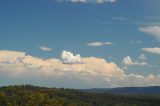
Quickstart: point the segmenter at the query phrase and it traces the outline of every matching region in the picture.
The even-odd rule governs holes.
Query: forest
[[[14,86],[8,86],[0,87],[0,106],[160,106],[160,96],[156,95],[157,96],[151,95],[130,95],[124,94],[126,95],[115,94],[99,93],[89,92],[85,92],[78,90],[74,89],[54,88],[39,87],[30,85],[16,85]]]

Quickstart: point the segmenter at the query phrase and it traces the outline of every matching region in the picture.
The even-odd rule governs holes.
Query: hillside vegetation
[[[131,94],[136,95],[134,94],[141,95],[139,94],[144,95],[144,94],[147,95],[153,95],[157,96],[155,95],[159,96],[158,95],[160,96],[160,86],[150,86],[146,87],[126,87],[112,88],[98,88],[86,89],[82,89],[82,91],[89,92],[97,93],[101,93],[116,94],[128,94],[126,95],[130,94],[131,96]]]
[[[148,95],[149,96],[135,95],[121,95],[97,93],[89,93],[77,90],[71,89],[66,89],[60,88],[62,89],[55,88],[35,87],[36,86],[26,85],[23,85],[19,86],[13,86],[1,87],[0,90],[0,106],[160,106],[160,97],[156,96],[152,96]]]

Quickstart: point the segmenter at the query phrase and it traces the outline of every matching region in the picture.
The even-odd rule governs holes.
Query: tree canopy
[[[143,95],[117,95],[113,94],[93,93],[89,93],[78,90],[72,89],[56,88],[52,88],[38,87],[30,85],[20,85],[18,86],[13,86],[1,87],[0,90],[0,106],[159,106],[160,102],[160,97],[156,96],[152,96],[148,95],[149,96]]]

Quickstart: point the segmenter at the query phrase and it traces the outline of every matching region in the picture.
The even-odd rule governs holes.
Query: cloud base
[[[59,87],[78,88],[88,88],[99,87],[97,88],[105,87],[109,88],[113,87],[134,86],[149,86],[160,85],[160,75],[155,76],[151,74],[147,76],[140,75],[131,73],[129,74],[125,74],[125,72],[113,62],[109,62],[101,58],[91,57],[89,57],[83,58],[78,55],[74,55],[70,52],[65,51],[64,53],[68,53],[70,54],[65,56],[69,59],[73,56],[72,59],[75,60],[79,57],[83,64],[76,63],[72,64],[68,63],[69,64],[64,64],[62,60],[64,59],[62,55],[62,59],[55,59],[57,58],[45,59],[45,60],[41,58],[35,57],[28,55],[27,56],[25,52],[11,51],[1,50],[0,53],[0,76],[1,80],[0,85],[21,84],[29,84],[52,87],[53,86]]]

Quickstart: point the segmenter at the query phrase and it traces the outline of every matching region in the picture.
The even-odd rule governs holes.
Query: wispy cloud
[[[146,16],[147,19],[152,20],[160,20],[160,16]]]
[[[44,46],[40,46],[39,49],[46,52],[52,51],[52,48],[51,48]]]
[[[105,46],[109,45],[113,45],[113,43],[111,42],[90,42],[92,43],[87,43],[87,46],[96,47],[103,46],[107,45]]]
[[[137,24],[135,25],[143,24],[143,21],[141,21],[133,19],[123,16],[116,16],[111,18],[112,20],[122,22],[128,24]]]
[[[122,21],[132,21],[130,22],[134,21],[126,17],[122,16],[115,16],[117,17],[112,17],[113,20]]]
[[[139,30],[146,33],[150,34],[159,40],[160,40],[160,26],[150,26],[146,27],[140,27]]]
[[[138,58],[141,60],[146,60],[148,58],[143,54],[141,54]]]
[[[145,51],[146,52],[157,54],[159,54],[160,56],[160,48],[158,47],[154,47],[156,48],[142,48],[141,50]]]
[[[140,44],[144,42],[140,40],[136,40],[138,41],[131,41],[128,43],[133,44]]]
[[[117,1],[115,0],[58,0],[56,1],[62,2],[66,2],[79,3],[96,3],[100,4],[105,3],[113,3]]]
[[[112,20],[122,22],[124,25],[124,23],[127,24],[133,24],[138,25],[149,26],[160,25],[160,23],[158,19],[160,17],[153,17],[155,16],[151,17],[154,19],[149,19],[148,17],[144,17],[142,21],[142,19],[140,20],[130,18],[123,16],[116,16],[111,18]]]

